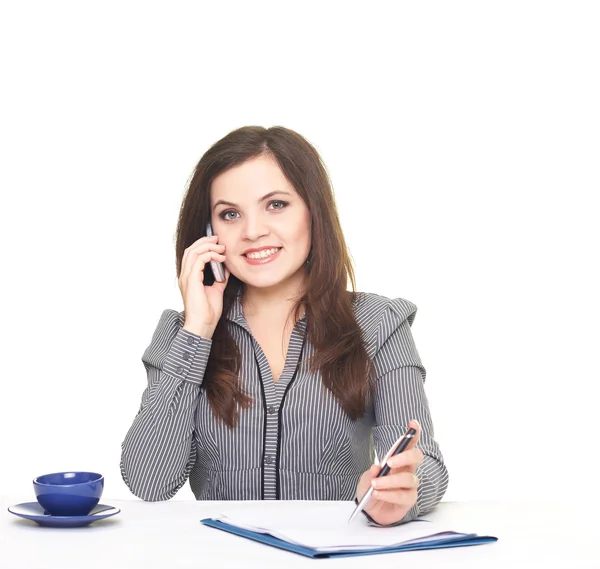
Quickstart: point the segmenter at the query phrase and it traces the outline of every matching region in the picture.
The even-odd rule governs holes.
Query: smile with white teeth
[[[275,254],[276,253],[281,249],[279,248],[271,248],[273,249],[268,249],[258,252],[251,252],[246,254],[245,256],[251,259],[256,259],[265,258]]]

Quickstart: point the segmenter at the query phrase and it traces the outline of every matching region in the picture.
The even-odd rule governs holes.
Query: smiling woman
[[[173,496],[188,480],[197,499],[271,499],[344,500],[361,499],[382,467],[373,463],[373,447],[381,457],[408,427],[418,431],[405,452],[394,458],[390,473],[379,481],[365,512],[373,524],[388,525],[408,521],[432,509],[443,498],[449,477],[434,433],[424,388],[425,372],[410,331],[417,309],[410,301],[356,292],[353,272],[326,170],[315,148],[298,133],[285,128],[244,127],[232,132],[213,145],[198,162],[182,204],[177,231],[176,264],[184,311],[165,310],[142,358],[149,378],[141,406],[123,443],[121,466],[123,478],[133,493],[146,500],[164,500]],[[225,264],[225,281],[216,281],[208,268],[212,261]],[[209,223],[215,235],[204,236]]]

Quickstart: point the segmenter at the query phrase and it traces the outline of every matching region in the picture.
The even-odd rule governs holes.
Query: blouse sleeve
[[[122,444],[121,463],[122,478],[134,495],[146,501],[168,500],[185,484],[196,459],[195,447],[193,443],[194,417],[198,396],[211,348],[211,340],[200,337],[183,329],[181,315],[173,310],[164,310],[151,342],[141,358],[147,373],[147,386],[142,396],[139,410]]]
[[[416,503],[399,523],[410,521],[428,512],[440,502],[447,488],[449,479],[440,449],[434,438],[434,430],[424,386],[426,373],[416,348],[411,331],[416,312],[416,305],[402,299],[393,299],[383,313],[377,329],[377,343],[379,347],[373,359],[375,367],[377,380],[374,400],[375,426],[373,433],[374,445],[379,457],[384,457],[397,439],[406,431],[410,420],[415,418],[422,427],[418,448],[424,453],[424,458],[416,473],[419,479],[418,496]]]

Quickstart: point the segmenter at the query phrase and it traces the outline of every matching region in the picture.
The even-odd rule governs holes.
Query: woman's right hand
[[[229,278],[229,271],[225,269],[225,282],[216,282],[211,286],[203,286],[204,266],[212,260],[221,263],[225,262],[225,246],[217,243],[218,236],[201,237],[185,250],[182,258],[180,275],[178,281],[184,304],[185,323],[183,327],[190,332],[205,338],[211,338],[221,316],[223,307],[223,294]]]

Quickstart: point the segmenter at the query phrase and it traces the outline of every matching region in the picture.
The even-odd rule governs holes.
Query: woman
[[[150,501],[171,499],[188,478],[197,500],[252,500],[261,499],[360,500],[381,468],[373,462],[373,448],[381,458],[409,426],[418,430],[408,450],[390,460],[391,474],[376,480],[373,496],[364,511],[372,524],[387,525],[406,522],[426,512],[441,500],[449,479],[436,441],[423,385],[425,373],[410,332],[417,308],[405,300],[355,292],[354,274],[343,237],[328,176],[316,150],[302,136],[286,128],[244,127],[230,133],[211,147],[198,163],[181,207],[176,242],[177,272],[185,311],[165,310],[142,360],[149,376],[141,407],[123,443],[121,466],[124,481],[136,496]],[[215,282],[209,262],[225,263],[225,282]],[[215,236],[205,236],[209,221]]]

